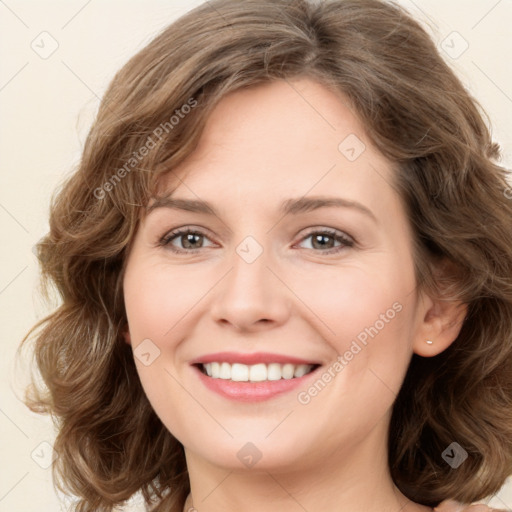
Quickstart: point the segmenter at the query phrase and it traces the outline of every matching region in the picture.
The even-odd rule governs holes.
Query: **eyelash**
[[[301,242],[316,234],[327,235],[337,241],[342,243],[344,245],[324,250],[316,250],[312,248],[308,250],[325,254],[335,254],[340,252],[344,249],[352,247],[355,245],[355,241],[350,237],[336,230],[326,228],[324,229],[311,231],[301,238],[300,242]],[[163,236],[159,241],[158,245],[167,248],[173,252],[179,254],[195,254],[204,248],[190,249],[178,249],[172,246],[171,242],[183,235],[191,234],[198,235],[208,238],[206,234],[199,230],[195,230],[188,228],[179,228]]]

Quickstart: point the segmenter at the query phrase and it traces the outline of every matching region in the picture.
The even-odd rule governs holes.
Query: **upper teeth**
[[[295,377],[301,377],[310,372],[315,365],[304,364],[296,365],[288,363],[286,364],[273,363],[267,364],[262,363],[254,365],[247,365],[239,363],[230,364],[226,362],[213,362],[202,365],[209,377],[237,381],[249,381],[253,382],[269,380],[291,379]]]

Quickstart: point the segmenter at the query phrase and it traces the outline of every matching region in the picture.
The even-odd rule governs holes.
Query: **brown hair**
[[[28,333],[35,335],[34,357],[47,389],[34,384],[27,389],[26,404],[34,411],[50,413],[60,422],[55,447],[59,455],[52,469],[58,487],[79,497],[77,511],[110,511],[140,489],[148,503],[151,496],[160,500],[159,510],[180,511],[190,487],[182,446],[159,420],[146,398],[137,375],[131,348],[121,338],[126,322],[122,289],[123,268],[140,212],[157,189],[157,180],[194,151],[209,113],[226,94],[237,89],[275,80],[310,76],[347,98],[366,128],[369,139],[396,167],[396,184],[413,228],[417,284],[437,296],[459,300],[468,305],[468,314],[457,339],[446,351],[431,359],[414,355],[393,410],[389,439],[389,464],[394,482],[410,500],[429,506],[451,497],[465,502],[479,500],[498,491],[512,471],[512,203],[506,196],[506,170],[496,164],[500,149],[492,143],[482,110],[440,56],[429,36],[400,6],[377,0],[335,0],[315,3],[304,0],[211,0],[186,14],[162,32],[117,73],[105,95],[87,139],[79,167],[52,200],[49,232],[38,246],[45,286],[55,285],[63,304]],[[442,459],[442,451],[455,440],[468,452],[468,459],[455,471]],[[451,263],[451,274],[435,274],[440,260]]]

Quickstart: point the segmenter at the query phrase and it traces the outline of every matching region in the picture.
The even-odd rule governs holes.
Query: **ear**
[[[127,323],[125,327],[122,332],[122,333],[125,343],[131,345],[131,336],[130,336],[128,324]]]
[[[418,313],[416,329],[413,342],[413,351],[418,355],[425,357],[432,357],[438,355],[450,346],[455,340],[459,334],[467,314],[468,309],[467,305],[457,300],[433,298],[420,291],[418,305]],[[449,271],[449,265],[443,265],[443,272]]]

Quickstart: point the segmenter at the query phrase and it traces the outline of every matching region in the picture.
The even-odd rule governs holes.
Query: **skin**
[[[467,506],[450,500],[451,501],[446,501],[434,509],[435,511],[440,512],[488,512],[492,511],[499,512],[507,512],[504,510],[492,509],[483,504]]]
[[[158,356],[147,365],[134,357],[142,385],[160,420],[185,447],[192,493],[184,510],[194,507],[198,512],[339,510],[387,512],[432,510],[408,500],[394,485],[388,471],[386,442],[391,410],[413,352],[429,358],[445,350],[457,336],[466,311],[460,304],[437,302],[416,287],[412,251],[412,234],[405,211],[392,183],[393,167],[370,143],[363,127],[342,98],[309,78],[290,82],[280,81],[231,93],[222,100],[211,115],[197,150],[161,182],[162,190],[174,190],[173,197],[208,201],[216,208],[218,216],[162,207],[143,213],[129,256],[123,283],[128,325],[126,340],[135,349],[148,338]],[[318,361],[326,368],[349,349],[356,336],[373,324],[397,302],[402,308],[308,404],[299,403],[296,390],[260,403],[240,403],[221,397],[205,387],[190,364],[193,358],[220,351],[280,353]],[[354,208],[328,207],[305,213],[282,215],[277,210],[284,199],[317,196],[337,196],[360,203],[371,211],[376,220]],[[192,242],[197,252],[172,253],[171,247],[190,252],[184,235],[161,247],[159,240],[175,228],[188,226],[204,235]],[[352,162],[337,147],[351,133],[362,141],[367,148]],[[322,233],[327,227],[350,236],[357,242],[350,248],[328,236],[323,247],[308,235]],[[250,264],[235,249],[250,235],[264,252]],[[236,455],[250,441],[263,456],[253,467],[246,467]],[[327,255],[324,251],[341,247],[339,253]],[[449,504],[439,510],[456,510]]]

